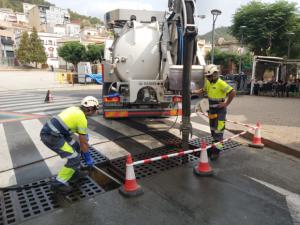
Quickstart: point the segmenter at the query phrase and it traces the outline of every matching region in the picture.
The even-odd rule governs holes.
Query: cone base
[[[134,197],[142,195],[144,193],[141,187],[138,185],[137,189],[133,191],[126,191],[123,186],[119,188],[119,193],[126,197]]]
[[[201,177],[209,176],[213,176],[214,172],[213,174],[213,170],[208,171],[204,172],[202,172],[198,170],[198,166],[196,166],[195,168],[194,166],[193,172],[194,170],[194,174],[196,174],[198,176],[203,176]]]
[[[261,148],[260,149],[264,148],[264,144],[260,143],[262,144],[255,144],[251,143],[250,142],[249,147],[257,148]]]

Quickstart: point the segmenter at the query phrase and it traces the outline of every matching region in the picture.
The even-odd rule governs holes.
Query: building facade
[[[64,25],[70,23],[70,16],[67,10],[66,9],[62,9],[54,6],[46,6],[38,5],[40,6],[35,6],[31,8],[28,12],[28,18],[30,26],[35,27],[36,27],[37,31],[42,32],[50,32],[47,30],[49,27],[53,27],[56,25]]]
[[[6,30],[1,30],[0,28],[0,64],[3,65],[13,65],[14,63],[14,59],[15,55],[14,50],[14,43],[13,39],[14,35],[12,31]]]
[[[47,62],[48,66],[52,66],[51,65],[55,68],[59,68],[58,54],[57,50],[58,46],[58,40],[62,38],[63,35],[55,34],[52,33],[38,32],[38,35],[44,47],[47,57]],[[21,35],[17,35],[19,36],[16,36],[16,48],[18,48],[20,43]],[[31,33],[32,32],[29,32],[29,36]]]

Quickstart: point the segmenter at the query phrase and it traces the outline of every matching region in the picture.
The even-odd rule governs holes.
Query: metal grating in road
[[[207,145],[212,144],[212,138],[211,136],[207,136],[205,137],[193,139],[189,141],[189,145],[195,148],[200,148],[201,146],[202,139],[203,140],[205,140],[205,142]],[[233,148],[241,145],[241,143],[231,140],[226,142],[225,142],[223,146],[222,151],[226,151],[231,149]]]
[[[190,154],[182,157],[175,157],[163,160],[156,161],[149,164],[136,165],[134,168],[136,177],[137,179],[141,179],[170,169],[176,167],[180,166],[189,162],[198,160],[198,158]],[[161,147],[141,154],[133,155],[133,160],[135,161],[153,157],[166,154],[174,153],[180,150],[168,147]],[[126,159],[127,158],[124,157],[111,161],[110,168],[111,172],[115,173],[120,179],[124,180],[125,176],[125,169]]]
[[[60,207],[58,202],[54,199],[53,193],[50,189],[49,180],[40,180],[42,181],[35,182],[28,185],[24,185],[21,189],[16,191],[15,194],[16,200],[19,206],[19,211],[21,219],[22,220],[24,220],[32,217],[36,215],[44,213]]]
[[[65,196],[54,194],[50,187],[50,183],[51,179],[46,179],[36,182],[30,184],[24,185],[19,188],[15,190],[5,191],[2,193],[3,195],[0,199],[0,208],[1,206],[0,215],[0,225],[13,225],[18,224],[31,218],[54,210],[62,207],[62,205],[58,202],[58,198],[64,198],[67,203],[72,203],[79,200],[91,197],[97,194],[104,193],[104,189],[102,188],[89,177],[86,177],[78,183],[73,192]]]
[[[97,194],[104,193],[105,191],[99,185],[94,182],[91,178],[87,177],[79,182],[78,187],[70,194],[66,196],[66,199],[70,201],[70,202],[74,202],[85,198],[91,197]]]
[[[91,145],[89,148],[89,151],[93,159],[95,164],[99,166],[103,164],[108,163],[109,160],[103,155],[94,148]],[[85,159],[81,159],[81,164],[83,167],[87,167],[87,165],[85,161],[83,160]]]
[[[0,199],[1,204],[1,208],[2,208],[0,224],[7,225],[15,224],[17,220],[16,219],[16,211],[13,205],[12,197],[10,192],[5,191],[3,194],[1,201]]]

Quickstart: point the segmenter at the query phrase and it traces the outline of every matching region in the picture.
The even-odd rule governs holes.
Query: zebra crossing
[[[39,133],[43,125],[48,119],[47,115],[52,115],[71,105],[80,100],[76,98],[63,97],[50,104],[43,104],[44,98],[43,94],[17,93],[5,93],[1,92],[0,101],[0,112],[10,110],[14,112],[36,114],[46,116],[5,123],[0,123],[0,188],[16,185],[24,184],[55,175],[65,162],[65,161],[44,145],[40,139]],[[181,134],[177,127],[170,127],[170,123],[174,123],[174,119],[138,119],[130,121],[126,120],[106,120],[101,116],[96,116],[89,119],[89,127],[88,132],[90,136],[89,144],[97,151],[111,160],[117,158],[127,155],[129,152],[133,154],[142,152],[164,146],[164,142],[156,136],[152,136],[146,129],[162,130],[176,138],[181,138]],[[195,134],[192,138],[199,137]],[[199,125],[202,129],[204,125]]]
[[[60,96],[58,97],[54,96],[54,101],[51,103],[44,103],[45,98],[45,94],[39,93],[33,93],[18,91],[0,91],[0,111],[12,111],[18,113],[22,113],[38,115],[52,115],[56,114],[61,111],[61,110],[70,106],[75,105],[80,103],[81,98],[77,97],[70,97]]]

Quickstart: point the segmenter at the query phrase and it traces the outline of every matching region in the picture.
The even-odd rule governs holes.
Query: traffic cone
[[[264,145],[261,140],[261,127],[259,122],[257,122],[254,137],[253,135],[252,143],[249,144],[250,147],[259,148],[263,148],[264,146]]]
[[[53,102],[53,97],[51,93],[50,94],[50,90],[48,90],[44,101],[45,103],[49,103]]]
[[[211,176],[213,175],[213,171],[208,162],[208,157],[206,148],[206,144],[204,140],[201,143],[201,151],[199,164],[195,167],[194,168],[194,173],[199,176]]]
[[[119,188],[119,192],[126,197],[134,197],[143,194],[143,191],[139,185],[137,184],[134,170],[132,158],[130,153],[127,157],[126,166],[126,175],[125,182],[123,186]]]

